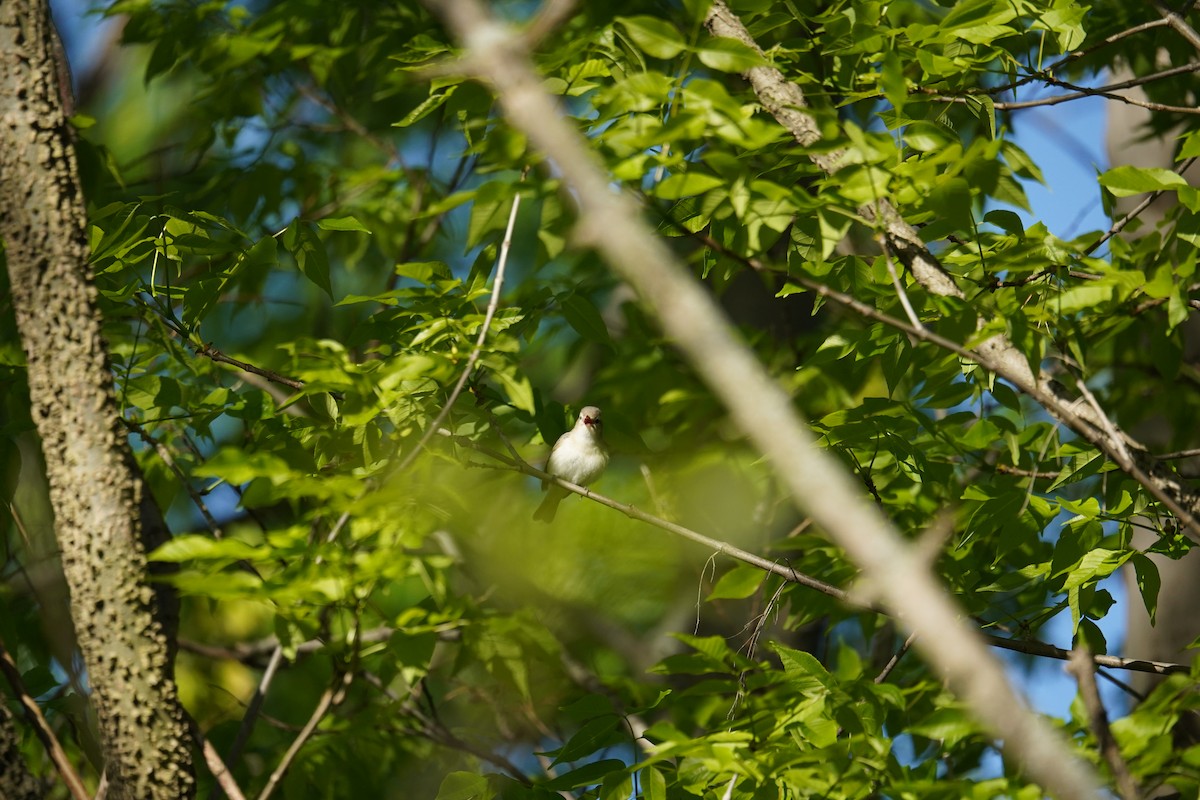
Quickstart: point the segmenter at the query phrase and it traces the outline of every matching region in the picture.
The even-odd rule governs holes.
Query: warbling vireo
[[[582,409],[573,428],[559,437],[552,449],[545,467],[546,472],[575,484],[583,486],[590,484],[603,472],[610,458],[602,437],[601,410],[594,406],[587,406]],[[548,489],[548,494],[535,512],[533,519],[548,523],[553,520],[560,502],[569,492],[561,487],[543,482],[543,490]]]

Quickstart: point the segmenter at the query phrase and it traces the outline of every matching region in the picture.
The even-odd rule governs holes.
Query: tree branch
[[[1112,772],[1118,793],[1123,800],[1139,800],[1142,796],[1122,756],[1109,726],[1108,716],[1101,700],[1095,679],[1095,668],[1090,651],[1084,644],[1079,643],[1071,655],[1068,670],[1076,677],[1083,702],[1088,714],[1090,726],[1098,744],[1100,752]]]
[[[1153,460],[1146,448],[1110,422],[1100,420],[1094,409],[1078,405],[1046,372],[1035,375],[1028,362],[1005,335],[996,335],[981,343],[970,358],[1013,383],[1015,387],[1033,397],[1051,413],[1096,446],[1103,439],[1105,453],[1112,454],[1127,446],[1134,453],[1135,463],[1131,476],[1144,485],[1195,537],[1200,540],[1200,524],[1195,515],[1200,507],[1200,494],[1186,487],[1179,478]],[[887,242],[912,272],[915,279],[932,295],[960,298],[965,297],[917,234],[886,199],[878,203],[878,219],[887,237]],[[815,119],[806,111],[807,101],[801,89],[789,81],[774,67],[755,67],[745,74],[760,102],[800,143],[810,147],[821,138]],[[741,22],[721,0],[714,0],[706,23],[714,35],[734,38],[767,58]],[[837,169],[844,150],[811,158],[818,167],[831,174]],[[872,209],[859,209],[870,222],[876,219]],[[1116,431],[1119,441],[1107,441],[1109,430]],[[868,309],[867,305],[854,301],[855,310]],[[822,287],[820,292],[833,292]]]
[[[889,611],[854,594],[779,562],[771,560],[651,514],[598,493],[591,489],[570,483],[543,471],[523,461],[515,460],[470,439],[443,430],[442,435],[491,458],[511,469],[560,486],[568,491],[640,521],[702,545],[708,549],[779,576],[786,580],[812,589],[852,607],[886,615]],[[1155,674],[1189,673],[1190,667],[1182,664],[1103,655],[1093,655],[1094,664],[1104,667]],[[1063,661],[1070,659],[1070,651],[1035,640],[1019,640],[983,633],[983,637],[990,646]],[[261,650],[264,644],[253,648],[241,648],[224,657],[243,658]],[[197,650],[194,644],[180,642],[184,649]],[[300,646],[318,645],[315,641]]]
[[[1169,8],[1160,0],[1153,0],[1153,4],[1160,13],[1166,23],[1183,37],[1187,42],[1200,52],[1200,35],[1176,12]]]

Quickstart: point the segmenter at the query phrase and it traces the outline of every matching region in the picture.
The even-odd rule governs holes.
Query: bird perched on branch
[[[610,458],[602,437],[601,410],[594,406],[587,406],[582,409],[573,428],[559,437],[552,449],[545,467],[546,472],[572,483],[583,486],[590,484],[603,472]],[[548,494],[535,512],[533,518],[538,521],[549,522],[553,520],[560,502],[569,493],[566,489],[543,481],[543,490],[548,490]]]

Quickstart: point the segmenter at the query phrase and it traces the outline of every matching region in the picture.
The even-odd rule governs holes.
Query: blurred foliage
[[[355,797],[800,797],[1040,797],[914,656],[876,684],[873,679],[902,640],[888,621],[710,554],[591,502],[569,499],[552,528],[530,522],[537,487],[485,454],[512,445],[535,464],[584,401],[603,407],[615,458],[598,491],[849,588],[854,567],[792,508],[705,388],[596,257],[572,244],[573,213],[554,170],[504,123],[487,88],[455,76],[453,43],[420,4],[117,0],[104,13],[120,21],[121,46],[100,60],[76,116],[95,271],[123,416],[147,483],[177,533],[153,558],[177,564],[184,609],[178,677],[184,701],[220,753],[228,753],[277,641],[282,661],[232,773],[248,792],[259,792],[327,691],[334,701],[282,781],[286,798]],[[1142,75],[1155,71],[1164,36],[1135,36],[1089,51],[1105,37],[1155,18],[1152,4],[1042,0],[732,3],[774,63],[805,90],[824,134],[819,151],[846,150],[846,166],[831,178],[760,107],[738,72],[760,63],[750,50],[706,34],[704,1],[663,2],[584,3],[533,51],[539,70],[595,151],[716,294],[815,429],[904,533],[916,537],[948,509],[955,523],[936,568],[965,611],[994,632],[1029,638],[1058,613],[1098,652],[1107,649],[1099,626],[1114,600],[1098,583],[1129,563],[1153,612],[1159,584],[1153,563],[1130,543],[1132,528],[1162,517],[1149,493],[1004,383],[950,353],[810,296],[791,276],[811,277],[899,319],[905,316],[885,258],[873,252],[859,206],[888,196],[942,258],[968,299],[936,298],[901,276],[921,323],[966,346],[1003,331],[1031,362],[1087,382],[1122,427],[1162,417],[1175,433],[1170,449],[1195,447],[1196,368],[1183,359],[1180,327],[1191,311],[1200,195],[1171,172],[1118,167],[1097,179],[1105,199],[1163,189],[1181,200],[1162,225],[1092,253],[1099,231],[1068,241],[995,205],[1028,209],[1019,179],[1040,180],[1039,167],[1006,136],[1019,117],[994,107],[1006,91],[1076,49],[1074,79],[1124,58]],[[4,561],[0,631],[73,757],[102,770],[69,635],[10,310],[0,315]],[[1179,675],[1114,730],[1138,780],[1198,796],[1197,749],[1172,749],[1169,723],[1197,704]],[[444,405],[480,333],[511,208],[520,199],[507,276],[475,375],[421,455],[400,469]],[[1079,703],[1063,731],[1104,771]],[[1179,558],[1189,542],[1167,525],[1152,549]],[[513,1],[495,9],[520,26],[536,9]],[[50,770],[31,736],[25,748],[41,773]],[[1146,88],[1180,93],[1188,74]],[[1194,132],[1186,134],[1183,155],[1200,153]]]

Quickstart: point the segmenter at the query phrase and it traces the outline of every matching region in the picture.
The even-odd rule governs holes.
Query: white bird
[[[580,486],[586,486],[599,477],[607,465],[610,456],[602,438],[601,410],[594,406],[587,406],[582,409],[573,428],[559,437],[552,449],[545,467],[546,472]],[[534,520],[548,522],[553,520],[560,502],[569,493],[566,489],[543,481],[543,491],[548,488],[549,492],[534,514]]]

